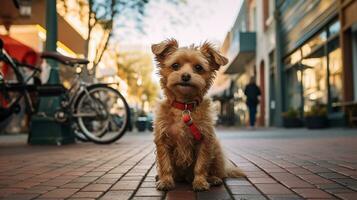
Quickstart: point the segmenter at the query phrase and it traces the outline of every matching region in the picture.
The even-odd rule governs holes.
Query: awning
[[[28,46],[6,35],[0,35],[0,39],[2,40],[4,44],[4,48],[11,57],[21,62],[33,65],[39,64],[41,59],[40,58],[39,54],[35,50]],[[6,77],[8,69],[6,65],[2,68],[2,72]]]
[[[32,13],[30,17],[20,17],[19,12],[13,4],[12,0],[1,1],[0,8],[0,25],[7,25],[5,26],[12,25],[10,26],[17,25],[38,25],[45,30],[46,24],[46,0],[41,0],[31,1],[31,5]],[[77,54],[85,54],[86,39],[84,39],[76,29],[76,27],[72,27],[62,16],[57,13],[58,26],[57,31],[58,29],[58,40],[66,46]]]
[[[256,33],[254,32],[237,32],[239,33],[234,36],[233,35],[232,43],[229,51],[232,51],[237,52],[235,56],[229,64],[229,65],[225,72],[227,74],[235,74],[244,73],[245,69],[245,65],[249,62],[255,57],[256,47]]]
[[[255,52],[240,52],[234,59],[233,61],[230,65],[225,72],[227,74],[240,74],[245,72],[245,65],[255,57]]]
[[[39,54],[35,50],[28,46],[6,35],[0,35],[0,39],[4,42],[4,48],[10,56],[21,62],[22,62],[33,65],[38,64],[40,60],[40,58]]]

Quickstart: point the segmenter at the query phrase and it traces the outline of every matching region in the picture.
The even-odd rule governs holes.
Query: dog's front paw
[[[221,178],[214,176],[210,176],[212,177],[208,177],[208,182],[209,182],[211,186],[218,186],[223,184],[223,182]]]
[[[173,180],[165,179],[161,179],[163,180],[159,180],[156,185],[156,188],[161,191],[165,191],[172,190],[175,186],[175,185]]]
[[[202,191],[209,190],[210,186],[206,179],[202,178],[200,179],[196,179],[196,177],[192,184],[193,186],[193,190],[196,191]]]

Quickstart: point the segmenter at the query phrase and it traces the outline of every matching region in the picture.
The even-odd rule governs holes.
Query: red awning
[[[2,39],[4,43],[4,48],[8,53],[10,56],[18,60],[18,61],[33,65],[35,65],[39,63],[40,59],[40,57],[38,53],[32,48],[6,35],[0,35],[0,39]]]
[[[41,59],[40,58],[39,53],[38,53],[32,48],[24,44],[19,41],[14,39],[9,36],[5,35],[0,35],[0,39],[2,39],[4,44],[4,48],[11,57],[14,58],[20,62],[29,64],[33,65],[37,65],[39,64]],[[2,70],[2,73],[6,76],[8,70],[6,66],[4,66]]]
[[[40,55],[35,50],[28,46],[6,35],[0,35],[0,39],[2,40],[4,44],[4,48],[9,55],[13,58],[23,63],[25,63],[33,65],[38,65],[40,62]],[[9,79],[13,76],[13,72],[9,70],[8,66],[4,63],[0,63],[1,69],[0,67],[1,72],[5,79]],[[1,95],[0,96],[0,105],[4,106],[8,103],[3,99]]]

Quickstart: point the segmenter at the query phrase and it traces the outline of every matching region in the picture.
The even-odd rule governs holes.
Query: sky
[[[146,9],[146,14],[142,22],[142,28],[144,33],[134,28],[134,23],[129,21],[125,23],[128,28],[118,30],[115,37],[124,46],[129,45],[141,45],[148,46],[153,43],[157,43],[168,38],[174,38],[179,41],[179,45],[185,46],[193,43],[198,44],[207,40],[208,40],[214,43],[218,46],[222,43],[227,33],[231,28],[237,15],[242,2],[242,0],[186,0],[186,2],[179,5],[169,3],[165,0],[151,0]]]

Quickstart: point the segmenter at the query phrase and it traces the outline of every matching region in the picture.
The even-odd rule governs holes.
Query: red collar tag
[[[196,141],[201,141],[202,137],[202,135],[198,129],[193,122],[193,121],[190,114],[198,104],[198,102],[196,101],[188,103],[184,103],[176,101],[172,101],[172,106],[178,109],[183,111],[182,114],[182,119],[185,124],[186,125],[188,126],[193,136]]]
[[[191,119],[190,111],[188,110],[184,110],[182,114],[182,118],[184,123],[188,126],[193,136],[196,141],[200,141],[202,138],[202,136],[200,132],[193,122],[192,117]]]

